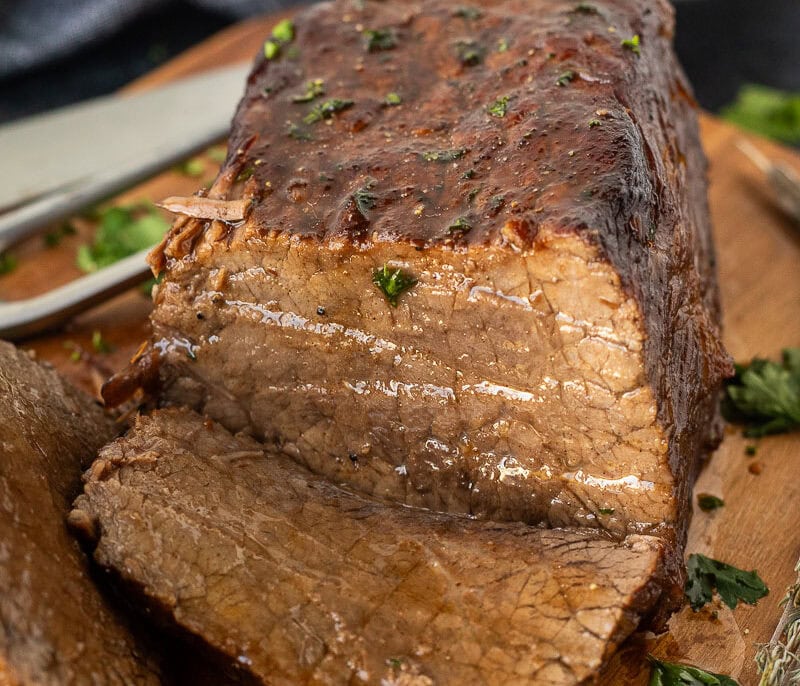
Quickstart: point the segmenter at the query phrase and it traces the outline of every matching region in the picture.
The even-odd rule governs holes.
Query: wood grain
[[[756,457],[745,456],[746,441],[730,428],[723,443],[700,477],[696,490],[724,497],[725,507],[710,515],[696,510],[690,531],[688,552],[702,552],[738,566],[758,569],[772,592],[755,607],[741,606],[734,611],[718,605],[695,614],[687,608],[672,619],[670,633],[657,637],[637,634],[612,660],[600,680],[606,686],[647,684],[649,671],[643,658],[647,652],[674,660],[684,660],[738,678],[744,686],[758,683],[753,658],[756,644],[768,640],[780,613],[779,603],[793,578],[793,567],[800,554],[800,440],[797,435],[768,438],[759,443]],[[716,238],[725,320],[725,339],[730,352],[741,361],[756,355],[776,357],[782,347],[800,345],[800,231],[778,212],[760,175],[737,150],[735,142],[745,134],[709,116],[702,117],[702,137],[710,163],[710,200]],[[64,331],[25,343],[81,386],[95,390],[106,372],[121,367],[147,334],[148,300],[135,290],[74,320]],[[214,37],[138,81],[132,89],[153,87],[178,77],[233,62],[252,59],[279,15],[240,24]],[[79,275],[74,265],[75,248],[91,234],[91,225],[79,222],[79,235],[65,239],[58,248],[44,249],[41,239],[33,239],[16,250],[21,265],[11,274],[0,277],[0,297],[14,299],[45,290]],[[195,180],[170,171],[122,195],[119,202],[142,198],[157,200],[170,195],[188,194],[217,170],[214,163],[204,155],[207,175]],[[800,156],[763,140],[751,138],[755,145],[771,157],[784,160],[800,170]],[[90,351],[92,331],[99,330],[115,347],[114,353],[102,355]],[[87,349],[86,359],[72,363],[65,340]],[[761,474],[750,472],[752,462],[761,465]]]

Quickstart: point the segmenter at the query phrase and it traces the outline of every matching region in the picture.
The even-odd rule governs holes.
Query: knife
[[[134,184],[203,148],[226,134],[250,68],[249,64],[218,69],[140,93],[105,96],[0,126],[0,252],[49,222],[62,218]]]

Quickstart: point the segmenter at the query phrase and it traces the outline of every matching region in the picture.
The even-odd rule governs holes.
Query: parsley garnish
[[[64,222],[60,227],[46,232],[43,236],[44,243],[49,248],[57,247],[65,236],[77,234],[74,226],[68,222]]]
[[[593,119],[589,120],[588,124],[589,128],[592,128],[597,127],[602,125],[602,122],[598,119],[594,118],[596,119]]]
[[[376,206],[377,199],[375,195],[370,192],[376,183],[374,179],[368,179],[364,186],[356,190],[353,195],[354,200],[359,211],[364,217],[368,217],[368,212]]]
[[[469,20],[475,20],[483,16],[483,12],[479,9],[474,7],[463,6],[456,8],[453,12],[453,16],[463,18]]]
[[[2,252],[0,255],[0,274],[7,274],[15,270],[18,264],[17,259],[12,255],[7,252]]]
[[[302,103],[309,102],[320,96],[324,95],[325,92],[324,87],[324,83],[322,79],[313,79],[315,80],[308,81],[305,86],[305,92],[292,97],[292,102],[297,103]]]
[[[459,41],[456,45],[456,51],[458,58],[463,65],[468,66],[475,66],[481,63],[485,55],[485,49],[473,41]]]
[[[365,49],[369,52],[393,49],[396,45],[396,38],[394,32],[389,29],[367,29],[362,32],[365,42]]]
[[[685,593],[693,610],[697,611],[711,601],[714,587],[722,600],[729,608],[734,609],[740,600],[748,604],[755,604],[757,600],[767,595],[769,591],[767,587],[755,571],[747,572],[732,566],[707,557],[701,554],[691,554],[687,564],[687,581],[685,587]]]
[[[638,34],[637,34],[632,37],[621,41],[621,46],[624,48],[629,50],[638,56],[641,54],[640,47],[640,38]]]
[[[291,20],[285,19],[276,24],[272,31],[271,37],[264,43],[264,55],[267,60],[271,60],[277,58],[280,54],[282,46],[292,41],[294,37],[294,25]]]
[[[393,271],[391,271],[388,265],[384,263],[384,266],[374,271],[373,276],[373,283],[381,290],[392,307],[397,307],[398,299],[403,292],[411,288],[417,283],[416,279],[404,273],[399,268]]]
[[[107,340],[103,338],[102,333],[98,330],[93,331],[91,342],[93,349],[98,353],[106,354],[111,352],[115,349]]]
[[[296,140],[307,141],[313,140],[313,137],[306,131],[297,124],[293,122],[288,122],[287,129],[287,135],[291,138]]]
[[[507,96],[502,96],[494,101],[487,109],[487,111],[492,117],[502,118],[506,116],[509,97]]]
[[[652,666],[651,678],[648,686],[738,686],[737,682],[729,676],[708,672],[693,666],[660,660],[648,654],[648,660]]]
[[[556,81],[556,84],[561,87],[565,87],[569,83],[575,79],[576,75],[575,71],[568,70],[559,75]]]
[[[749,84],[744,86],[739,90],[736,100],[721,111],[724,118],[741,127],[786,143],[795,144],[800,143],[800,93],[787,92],[758,85]]]
[[[697,498],[700,509],[705,512],[709,512],[724,506],[724,502],[720,497],[705,493],[700,493]]]
[[[722,406],[723,416],[730,422],[745,425],[744,436],[756,437],[793,430],[800,428],[800,348],[789,348],[782,351],[782,362],[778,363],[755,357],[749,365],[736,365],[736,374],[727,384]]]
[[[448,162],[456,160],[463,156],[466,152],[466,149],[453,149],[434,151],[427,151],[419,154],[425,161],[432,162]]]
[[[448,234],[453,235],[460,234],[462,235],[468,232],[473,228],[469,221],[464,217],[459,217],[451,223],[448,227]]]
[[[354,102],[350,100],[334,99],[336,98],[325,101],[315,106],[304,118],[305,124],[312,124],[323,120],[332,118],[334,114],[352,106]]]
[[[385,96],[384,100],[384,104],[388,106],[396,106],[402,104],[402,98],[398,93],[394,92],[390,92]]]
[[[81,245],[78,249],[76,261],[79,268],[86,272],[93,272],[157,243],[161,240],[170,223],[149,203],[135,205],[110,207],[99,211],[99,224],[92,243]]]

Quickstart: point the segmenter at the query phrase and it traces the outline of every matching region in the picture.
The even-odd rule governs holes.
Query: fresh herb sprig
[[[392,270],[386,263],[384,266],[374,271],[373,276],[373,282],[383,293],[389,303],[393,307],[397,307],[399,297],[404,292],[410,289],[417,283],[417,279],[405,273],[400,268]]]
[[[307,124],[312,124],[323,120],[332,118],[335,114],[353,106],[354,101],[334,98],[325,101],[313,107],[311,111],[304,117],[303,121]]]
[[[649,686],[738,686],[737,682],[728,676],[705,671],[694,666],[664,661],[648,655],[648,659],[652,668]]]
[[[748,572],[700,554],[691,554],[687,564],[687,579],[685,587],[685,593],[693,610],[697,611],[712,600],[713,592],[715,588],[723,602],[733,610],[740,601],[753,605],[761,598],[767,595],[769,591],[767,586],[755,571]]]
[[[640,36],[637,34],[629,38],[621,41],[621,46],[626,49],[634,53],[635,55],[639,56],[641,55],[640,40]]]
[[[487,113],[492,116],[498,118],[504,118],[508,109],[509,96],[503,96],[497,98],[492,104],[487,107]]]
[[[292,96],[292,102],[299,103],[311,102],[316,98],[325,94],[324,83],[322,79],[314,79],[307,82],[305,86],[305,92]]]
[[[723,415],[729,422],[745,425],[744,436],[757,437],[800,429],[800,348],[787,348],[782,351],[781,363],[755,357],[748,365],[736,365],[734,378],[727,382],[722,406]]]

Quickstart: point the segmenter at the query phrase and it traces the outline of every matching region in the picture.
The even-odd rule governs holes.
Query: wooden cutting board
[[[758,683],[753,658],[756,644],[769,640],[781,611],[779,604],[794,576],[793,568],[800,555],[800,435],[777,436],[760,441],[756,457],[745,456],[746,441],[731,427],[723,443],[700,477],[696,490],[724,497],[725,507],[711,515],[696,510],[690,531],[688,552],[701,552],[746,569],[756,568],[772,590],[756,607],[740,606],[734,612],[721,605],[695,614],[687,608],[672,619],[670,633],[657,637],[636,634],[612,660],[600,681],[607,685],[645,685],[650,671],[643,659],[647,652],[672,660],[682,660],[738,678],[744,686]],[[743,133],[709,115],[702,118],[702,137],[710,163],[710,196],[725,317],[725,342],[737,360],[747,360],[756,355],[776,357],[782,347],[800,345],[800,231],[777,211],[762,178],[735,147]],[[106,374],[121,368],[146,335],[149,300],[134,290],[76,319],[65,331],[26,342],[25,346],[51,362],[73,381],[95,392]],[[0,277],[0,298],[15,299],[41,292],[80,275],[74,264],[76,247],[91,235],[91,226],[78,222],[78,235],[66,237],[57,248],[45,248],[41,239],[33,239],[15,251],[20,263],[14,273]],[[142,89],[226,63],[251,59],[261,48],[262,41],[280,15],[240,24],[224,31],[139,80],[132,89]],[[188,194],[216,174],[217,166],[208,155],[201,155],[206,170],[200,178],[189,178],[172,170],[120,196],[119,202]],[[784,160],[800,170],[800,156],[768,142],[750,138],[756,146],[771,157]],[[90,341],[95,330],[116,348],[109,354],[94,354]],[[79,362],[69,360],[75,344],[88,352]]]

